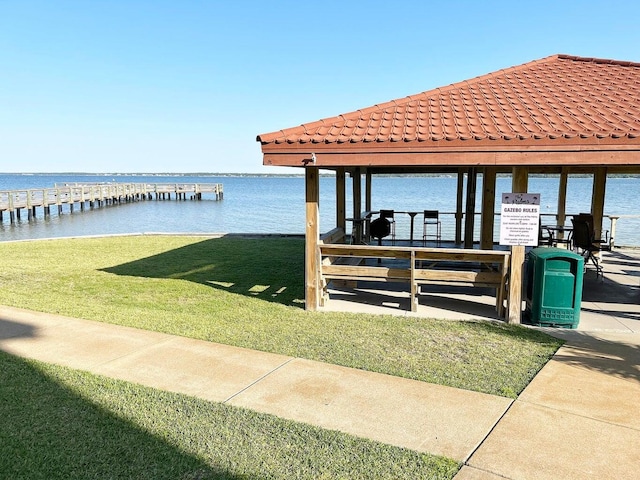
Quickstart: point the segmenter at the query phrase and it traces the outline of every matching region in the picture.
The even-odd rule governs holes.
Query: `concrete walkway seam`
[[[235,398],[248,390],[265,379],[284,367],[296,358],[292,357],[267,373],[262,376],[229,397],[220,403],[227,403],[231,401]]]

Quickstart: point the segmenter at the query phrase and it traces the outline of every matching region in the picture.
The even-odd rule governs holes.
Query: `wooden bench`
[[[504,305],[510,256],[509,251],[408,247],[387,247],[383,246],[320,244],[320,251],[322,262],[322,284],[326,294],[328,282],[337,280],[350,281],[408,282],[410,286],[411,310],[417,312],[419,288],[421,284],[433,284],[459,286],[491,287],[496,289],[496,310],[502,318],[505,313]],[[385,265],[383,259],[399,260],[396,265]],[[378,259],[380,264],[363,264],[369,259]]]

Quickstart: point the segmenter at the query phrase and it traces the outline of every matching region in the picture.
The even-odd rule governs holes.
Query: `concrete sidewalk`
[[[0,306],[0,349],[12,354],[76,368],[137,383],[243,407],[416,450],[447,456],[465,464],[455,479],[533,479],[636,478],[640,469],[640,421],[638,402],[640,398],[640,322],[628,320],[617,332],[591,332],[548,329],[549,333],[564,337],[567,342],[515,402],[504,398],[274,354],[265,353],[142,330]],[[610,326],[610,319],[603,319],[603,325]]]
[[[541,479],[637,479],[640,471],[640,333],[599,333],[589,334],[572,331],[550,332],[566,338],[567,342],[540,372],[513,404],[457,475],[455,480]]]
[[[455,480],[541,479],[637,479],[640,472],[640,250],[617,250],[613,252],[603,252],[605,279],[597,278],[591,268],[585,273],[579,325],[577,330],[540,328],[547,333],[565,339],[566,343],[535,378],[483,440],[479,448],[466,460]],[[433,288],[421,296],[417,314],[410,312],[406,287],[396,290],[363,283],[364,287],[356,289],[333,289],[324,310],[378,313],[458,320],[477,319],[500,321],[495,312],[493,292],[477,289],[471,293],[462,290],[458,293]]]
[[[510,399],[295,358],[119,326],[4,307],[0,307],[0,349],[12,354],[88,371],[153,387],[247,408],[419,451],[442,455],[461,461],[468,458],[512,403]]]

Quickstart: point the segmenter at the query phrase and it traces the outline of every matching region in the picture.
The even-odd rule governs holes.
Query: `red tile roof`
[[[262,143],[263,152],[288,146],[326,146],[387,145],[447,146],[482,147],[517,143],[521,145],[582,143],[593,144],[607,143],[640,145],[640,63],[578,57],[565,55],[556,55],[468,80],[338,116],[258,136],[257,140]]]

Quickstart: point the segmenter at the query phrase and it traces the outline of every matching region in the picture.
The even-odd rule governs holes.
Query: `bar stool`
[[[394,210],[380,210],[380,218],[386,218],[390,223],[390,225],[392,244],[395,245],[395,227]]]
[[[439,219],[439,210],[424,210],[423,235],[423,244],[427,245],[426,244],[427,238],[434,238],[439,246],[441,240],[441,222]],[[428,228],[431,230],[435,229],[435,233],[428,233]]]

